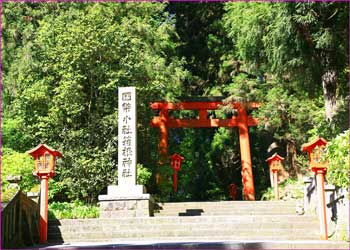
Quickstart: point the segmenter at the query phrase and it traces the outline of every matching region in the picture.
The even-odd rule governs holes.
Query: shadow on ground
[[[161,243],[134,244],[124,244],[120,243],[116,244],[112,243],[101,243],[79,244],[73,244],[75,243],[64,245],[43,245],[34,247],[34,249],[46,250],[53,249],[67,249],[71,250],[78,249],[248,249],[270,249],[269,247],[265,248],[264,243],[260,242],[239,242],[235,243],[229,242],[165,242]]]

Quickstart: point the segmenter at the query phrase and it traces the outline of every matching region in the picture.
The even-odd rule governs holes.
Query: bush
[[[6,180],[6,176],[11,175],[21,175],[22,179],[19,185],[23,192],[27,192],[39,184],[36,177],[34,177],[32,173],[34,169],[34,161],[29,154],[25,153],[20,153],[13,150],[9,148],[3,148],[2,167],[2,190],[6,189],[9,183]]]
[[[137,184],[142,185],[147,185],[150,179],[152,174],[149,169],[148,169],[141,164],[138,163],[137,166]]]
[[[66,184],[64,182],[56,181],[56,178],[50,178],[49,181],[49,191],[48,196],[49,202],[54,201],[68,201],[67,188]]]
[[[340,134],[335,138],[328,143],[327,148],[327,152],[326,156],[329,163],[328,166],[328,171],[326,176],[328,181],[333,184],[339,187],[347,188],[349,184],[349,129]]]
[[[295,199],[299,199],[303,198],[304,186],[302,180],[301,180],[288,179],[283,182],[279,184],[279,198],[285,200]],[[274,200],[275,198],[274,193],[274,189],[270,186],[262,195],[261,201],[262,200]]]
[[[94,205],[86,205],[84,204],[80,201],[76,201],[71,203],[65,202],[54,202],[49,204],[49,219],[72,219],[93,218],[98,218],[99,216],[99,210],[98,206]]]

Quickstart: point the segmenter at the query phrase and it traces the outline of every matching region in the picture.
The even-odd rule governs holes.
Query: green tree
[[[328,121],[332,121],[340,107],[341,100],[347,96],[346,92],[348,68],[348,38],[347,34],[348,4],[339,2],[321,3],[310,2],[305,3],[230,3],[225,5],[226,12],[224,18],[229,37],[233,40],[237,54],[251,72],[258,71],[265,73],[273,73],[284,82],[296,83],[298,88],[306,91],[311,98],[316,97],[323,92],[324,98],[325,115]]]
[[[299,172],[303,166],[297,159],[300,145],[316,134],[321,134],[326,137],[335,135],[347,127],[347,118],[343,114],[348,112],[348,107],[343,105],[348,98],[346,87],[348,68],[347,49],[348,39],[347,35],[348,4],[343,3],[225,3],[224,25],[234,45],[232,50],[239,63],[238,74],[233,74],[232,81],[226,89],[233,100],[244,101],[258,100],[263,104],[255,114],[260,118],[260,131],[267,130],[281,145],[285,145],[288,164],[292,171]]]
[[[260,101],[262,106],[256,111],[247,111],[261,120],[258,128],[250,128],[251,147],[255,187],[258,196],[269,184],[265,150],[275,141],[285,150],[287,169],[291,173],[303,173],[305,165],[298,155],[301,144],[318,133],[329,140],[347,129],[348,105],[347,77],[349,73],[347,25],[348,15],[348,3],[176,3],[21,3],[5,2],[3,10],[3,100],[4,108],[2,129],[4,146],[13,152],[24,152],[42,141],[63,152],[64,158],[57,162],[57,174],[50,184],[53,188],[50,196],[52,200],[81,199],[94,202],[97,196],[107,185],[117,180],[117,87],[122,86],[136,86],[138,95],[138,143],[139,163],[143,165],[141,178],[152,193],[157,192],[169,199],[229,199],[227,187],[231,182],[241,185],[238,129],[174,129],[169,132],[169,153],[177,152],[186,158],[179,176],[179,193],[176,198],[169,190],[171,171],[170,167],[163,171],[169,176],[168,191],[162,193],[149,178],[149,171],[156,172],[158,159],[158,129],[150,128],[149,121],[155,114],[149,107],[149,102],[159,100],[176,100],[183,96],[226,96],[228,101]],[[210,112],[211,117],[230,117],[236,113],[225,106],[222,111]]]
[[[232,46],[231,40],[226,37],[225,31],[221,20],[224,13],[223,3],[188,3],[170,2],[168,9],[175,16],[176,22],[176,30],[179,36],[181,42],[178,51],[179,56],[186,58],[186,63],[185,67],[190,71],[191,75],[184,83],[188,95],[192,95],[196,96],[208,94],[208,91],[214,86],[225,84],[229,79],[225,73],[225,69],[222,65],[230,55],[226,54]]]
[[[42,141],[54,147],[63,153],[65,159],[58,164],[56,181],[65,183],[70,199],[81,198],[92,202],[105,186],[116,181],[117,148],[117,86],[136,86],[138,95],[139,137],[143,138],[149,135],[144,127],[149,126],[150,114],[148,104],[151,100],[171,97],[181,93],[181,83],[187,73],[182,68],[183,61],[177,59],[175,52],[177,44],[172,21],[164,9],[166,5],[157,3],[85,3],[81,4],[71,3],[56,3],[51,6],[44,3],[34,5],[7,3],[3,8],[20,7],[43,12],[50,6],[56,10],[36,18],[37,25],[33,32],[31,42],[23,41],[23,46],[15,53],[18,58],[9,65],[9,78],[4,78],[4,85],[9,86],[15,83],[19,85],[8,116],[9,119],[21,119],[21,123],[14,130],[30,137],[23,147],[33,146]],[[14,18],[11,26],[21,23]],[[144,163],[143,155],[141,154],[138,161]],[[23,13],[19,13],[16,18],[23,18]],[[146,161],[145,166],[151,165]],[[4,14],[12,12],[8,10]]]

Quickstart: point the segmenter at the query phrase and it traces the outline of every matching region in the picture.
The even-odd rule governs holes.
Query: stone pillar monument
[[[136,94],[135,87],[119,87],[118,90],[118,185],[111,185],[107,187],[107,195],[99,195],[100,211],[100,217],[107,218],[117,216],[137,217],[153,215],[153,200],[150,194],[144,193],[146,192],[145,187],[136,183],[137,171],[136,164],[137,166],[137,135],[136,126],[137,122],[136,107]]]

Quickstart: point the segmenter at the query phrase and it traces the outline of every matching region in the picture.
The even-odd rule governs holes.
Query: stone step
[[[195,202],[174,202],[158,203],[158,205],[167,207],[192,206],[215,206],[213,207],[222,206],[255,206],[253,207],[260,206],[267,206],[265,205],[272,206],[291,206],[295,205],[300,201],[296,200],[288,201],[278,200],[280,201],[215,201]]]
[[[201,215],[205,214],[210,215],[228,215],[237,214],[241,215],[252,214],[295,214],[296,210],[297,202],[295,201],[267,201],[253,201],[221,201],[219,202],[182,202],[168,203],[158,204],[157,208],[155,211],[155,216],[161,215],[174,216],[182,216]]]
[[[284,205],[278,206],[272,206],[270,207],[266,205],[264,206],[257,206],[245,205],[241,206],[235,205],[213,206],[198,206],[200,205],[192,206],[188,205],[186,206],[161,206],[156,210],[175,210],[182,209],[180,210],[191,209],[202,209],[213,210],[217,209],[230,210],[228,209],[237,210],[248,210],[252,209],[259,210],[266,210],[267,208],[272,209],[294,209],[295,211],[296,205],[288,205],[282,206]]]
[[[263,216],[259,215],[246,215],[242,216],[238,215],[224,216],[171,216],[149,217],[132,217],[116,218],[104,219],[100,218],[88,219],[73,219],[51,220],[49,222],[49,227],[58,225],[65,226],[74,225],[72,226],[86,225],[90,226],[97,225],[108,225],[112,224],[127,225],[141,225],[145,224],[150,225],[189,223],[221,223],[256,222],[262,223],[277,222],[289,223],[294,222],[316,222],[318,221],[316,216],[308,215],[268,215]]]
[[[263,202],[252,203],[250,202],[230,202],[220,203],[222,202],[216,203],[202,203],[198,204],[194,203],[190,202],[192,203],[171,203],[157,204],[158,206],[157,207],[164,210],[169,209],[184,209],[189,208],[198,209],[202,208],[203,209],[216,209],[225,208],[230,209],[228,208],[235,209],[257,209],[276,208],[276,209],[283,208],[296,208],[297,204],[296,202],[277,202],[270,204]]]
[[[224,215],[228,216],[235,215],[239,215],[243,216],[250,215],[292,215],[296,214],[295,208],[294,210],[277,210],[277,209],[261,211],[262,210],[248,210],[244,211],[240,210],[219,209],[215,210],[197,209],[188,209],[184,210],[166,210],[153,213],[155,217],[160,216],[203,216]]]
[[[55,234],[49,234],[49,239],[53,241],[55,239],[61,239],[71,242],[75,239],[79,239],[81,241],[87,241],[91,239],[97,240],[106,239],[113,239],[117,238],[122,239],[132,238],[147,239],[157,237],[165,237],[169,238],[174,237],[202,237],[206,236],[209,240],[214,236],[224,237],[228,239],[279,239],[290,240],[295,239],[304,240],[309,239],[307,240],[317,239],[318,235],[318,230],[296,229],[266,229],[246,230],[232,231],[234,230],[220,229],[212,230],[211,228],[203,229],[189,230],[185,229],[179,230],[137,230],[115,231],[73,232],[75,233],[67,233],[63,232]]]
[[[218,237],[212,237],[216,239],[209,240],[203,237],[202,238],[198,237],[197,239],[183,237],[179,238],[174,238],[169,239],[165,238],[161,239],[157,238],[151,239],[147,241],[141,241],[137,238],[133,239],[104,239],[99,242],[82,242],[74,243],[73,241],[69,244],[65,243],[64,245],[54,245],[43,248],[42,246],[40,249],[86,249],[86,248],[93,249],[113,249],[117,248],[130,249],[207,249],[285,249],[349,249],[349,243],[343,242],[322,241],[316,240],[300,240],[296,241],[280,240],[227,240],[226,238]]]
[[[234,241],[255,239],[260,240],[317,240],[319,236],[318,220],[316,216],[308,215],[297,215],[295,212],[297,201],[290,202],[280,201],[222,201],[218,202],[184,202],[159,204],[159,212],[153,217],[118,217],[91,219],[70,219],[49,221],[48,238],[50,242],[77,242],[92,241],[97,242],[150,241],[154,240],[175,241],[188,240],[192,241],[209,240],[217,240]]]
[[[159,230],[168,231],[181,230],[184,228],[187,230],[192,231],[200,229],[206,229],[219,230],[224,229],[236,232],[240,231],[255,230],[278,230],[287,229],[294,230],[292,229],[313,228],[317,228],[318,224],[316,221],[312,222],[295,222],[291,223],[285,222],[269,222],[265,223],[253,222],[242,222],[240,221],[236,223],[229,223],[225,222],[219,223],[182,223],[174,224],[176,223],[160,224],[159,225],[155,224],[110,224],[89,225],[83,224],[79,225],[59,226],[50,226],[48,229],[48,233],[55,233],[59,232],[63,233],[76,232],[91,232],[102,231],[106,232],[113,231],[146,230]]]

